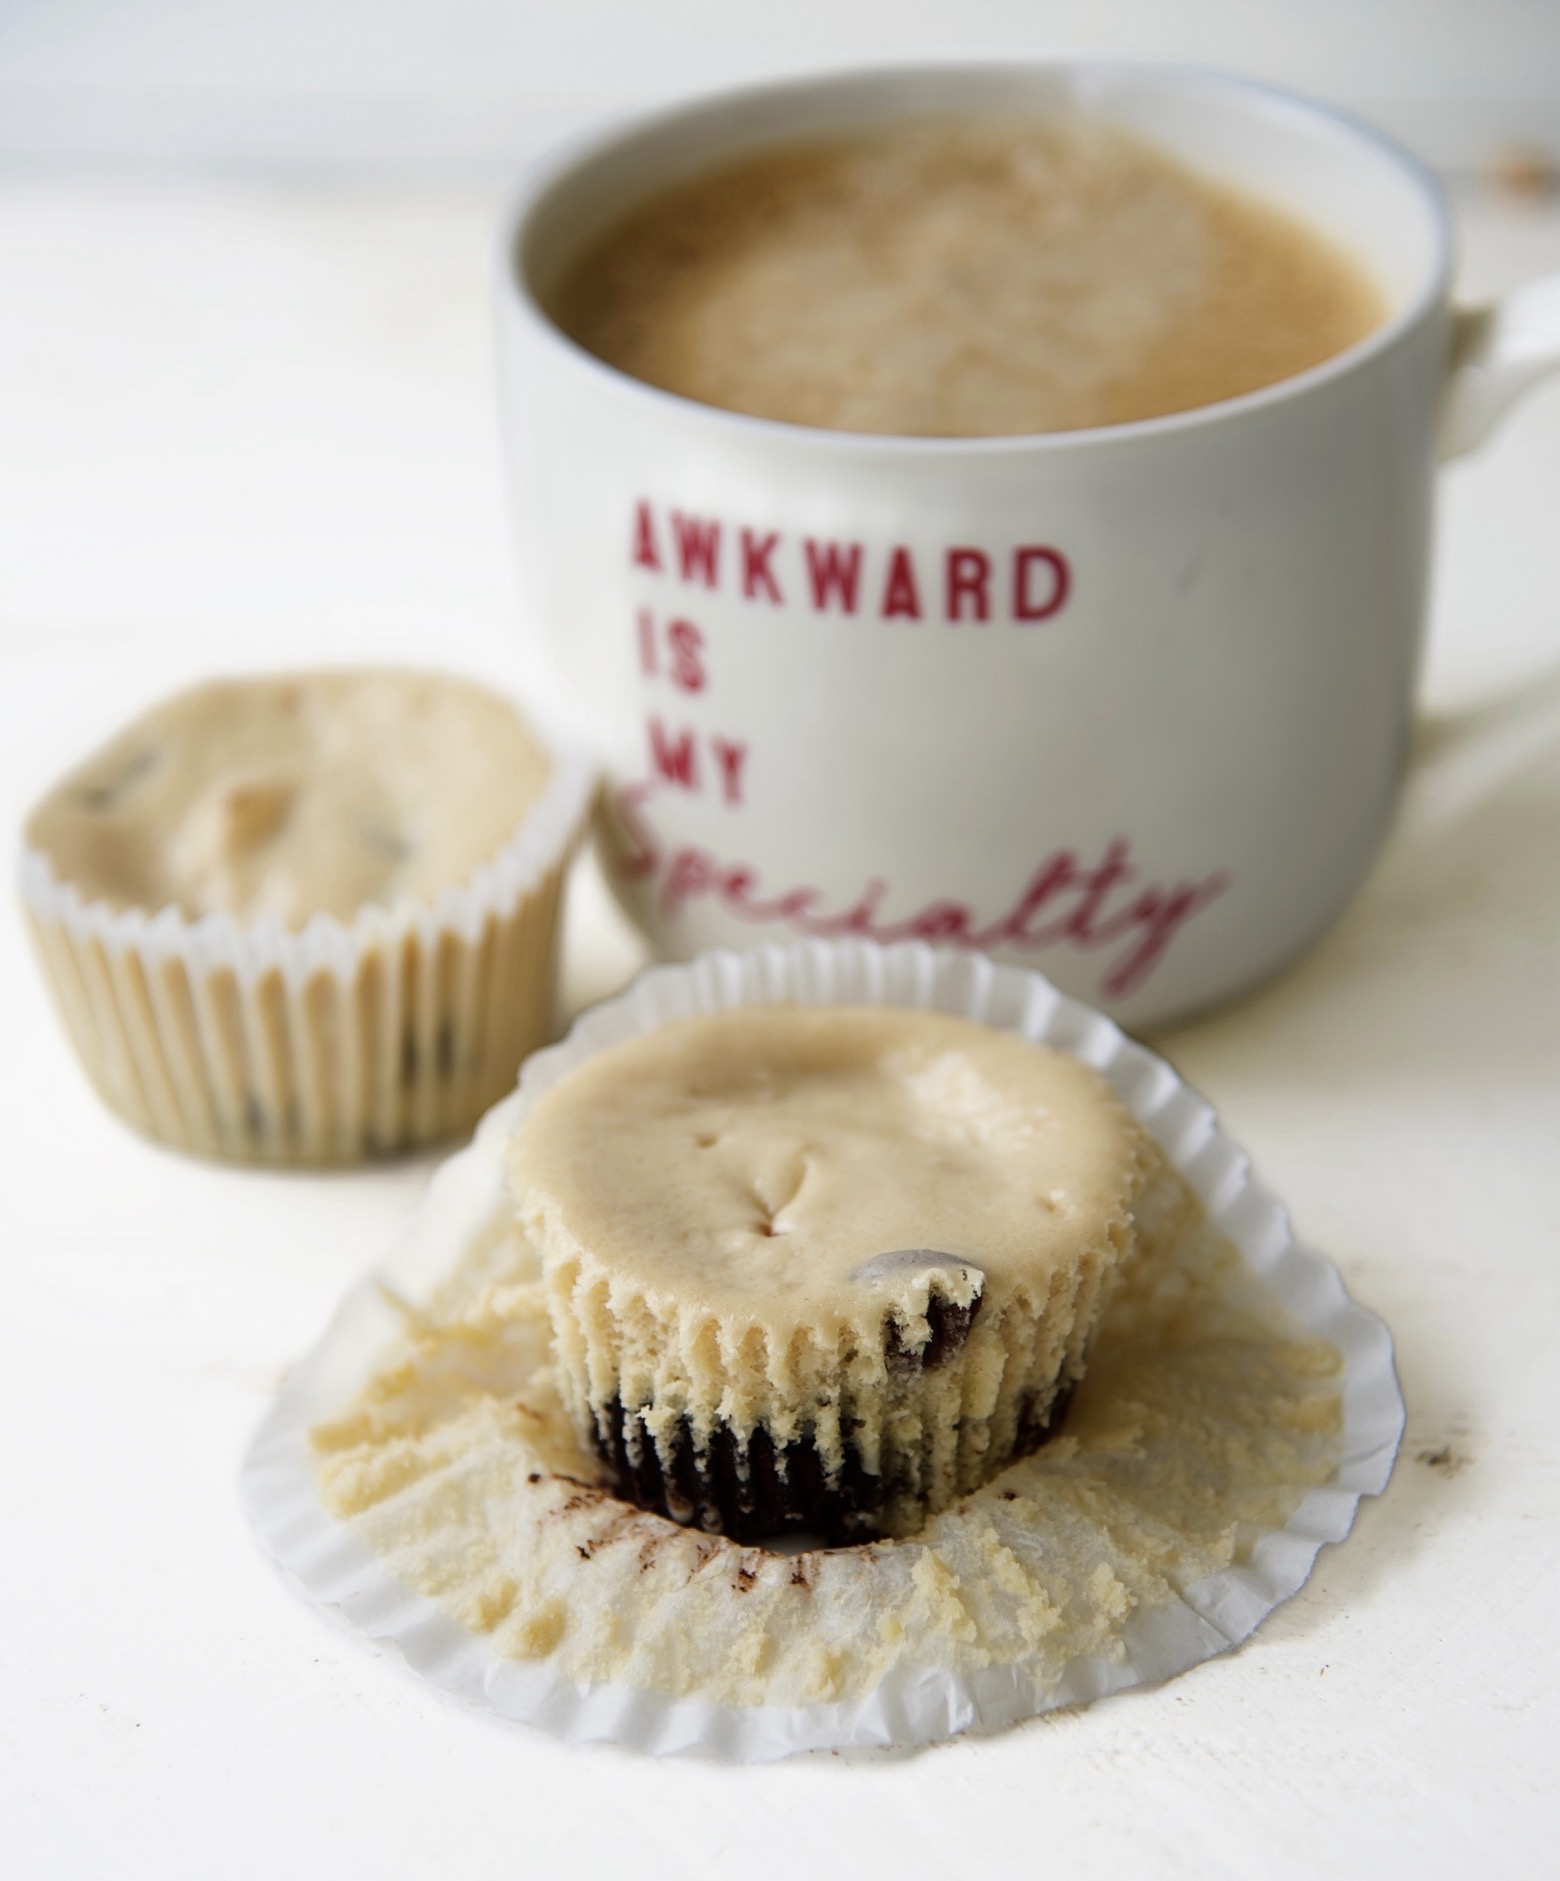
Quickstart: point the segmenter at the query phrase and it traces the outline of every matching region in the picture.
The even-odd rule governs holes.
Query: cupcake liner
[[[910,1747],[1163,1680],[1235,1645],[1306,1581],[1319,1546],[1348,1534],[1359,1499],[1386,1487],[1405,1417],[1386,1326],[1350,1300],[1334,1267],[1295,1241],[1283,1210],[1218,1127],[1212,1110],[1163,1061],[1033,972],[1006,968],[965,952],[842,941],[706,955],[688,966],[652,969],[626,993],[585,1015],[563,1043],[528,1060],[519,1088],[486,1116],[472,1145],[441,1167],[418,1214],[380,1272],[349,1293],[320,1342],[291,1377],[255,1438],[242,1472],[242,1494],[262,1544],[306,1597],[370,1640],[393,1646],[416,1672],[477,1710],[539,1726],[569,1741],[606,1740],[653,1753],[688,1752],[731,1761],[765,1761],[805,1750]],[[406,1326],[406,1312],[429,1300],[504,1208],[503,1148],[533,1097],[590,1055],[677,1017],[729,1006],[782,1000],[928,1007],[1006,1027],[1080,1057],[1106,1076],[1204,1206],[1209,1230],[1235,1244],[1250,1271],[1239,1280],[1338,1352],[1341,1419],[1336,1463],[1328,1479],[1296,1495],[1284,1518],[1262,1525],[1225,1565],[1127,1611],[1108,1641],[1080,1633],[1081,1647],[1042,1677],[1026,1654],[952,1657],[934,1628],[909,1640],[881,1678],[833,1703],[728,1702],[621,1678],[580,1682],[562,1672],[553,1653],[517,1658],[397,1577],[355,1531],[320,1504],[309,1432],[351,1402]],[[872,1591],[920,1578],[942,1559],[964,1568],[966,1599],[979,1603],[983,1569],[959,1557],[963,1518],[953,1510],[917,1538],[819,1555],[819,1628],[837,1610],[877,1616]],[[661,1525],[693,1563],[670,1600],[690,1600],[706,1580],[710,1550],[754,1562],[757,1551]],[[1019,1463],[967,1501],[990,1509],[1012,1502]],[[602,1593],[576,1570],[565,1596],[589,1607]],[[576,1495],[544,1516],[559,1522],[584,1498]],[[576,1530],[565,1531],[561,1549],[572,1559]]]
[[[564,874],[589,815],[594,779],[587,763],[530,727],[551,765],[546,786],[513,839],[466,883],[446,888],[424,907],[366,907],[348,921],[320,913],[298,932],[267,919],[245,925],[220,912],[193,921],[171,906],[155,913],[88,900],[36,848],[23,851],[19,885],[27,921],[51,990],[87,1074],[107,1105],[141,1131],[174,1146],[215,1156],[284,1164],[340,1162],[406,1150],[468,1128],[512,1083],[521,1060],[548,1035],[553,982],[554,940]]]

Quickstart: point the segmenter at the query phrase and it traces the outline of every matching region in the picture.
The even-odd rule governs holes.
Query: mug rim
[[[1218,67],[1172,60],[1058,56],[947,56],[820,65],[746,83],[718,85],[615,114],[564,139],[532,163],[506,202],[499,228],[500,307],[515,311],[574,370],[664,417],[711,424],[716,431],[792,448],[812,447],[838,454],[927,459],[1001,456],[1149,441],[1271,410],[1368,367],[1448,303],[1455,256],[1455,230],[1444,186],[1426,163],[1390,134],[1352,112],[1287,87]],[[1255,115],[1276,112],[1312,119],[1390,165],[1416,190],[1433,233],[1433,252],[1424,280],[1393,315],[1342,351],[1304,370],[1229,399],[1143,419],[1071,429],[994,435],[940,436],[854,431],[806,425],[731,410],[653,385],[599,358],[565,332],[542,307],[520,265],[518,253],[529,225],[553,193],[591,163],[706,110],[841,87],[881,84],[940,73],[1000,77],[1029,73],[1148,80],[1169,90],[1207,88],[1249,101]]]

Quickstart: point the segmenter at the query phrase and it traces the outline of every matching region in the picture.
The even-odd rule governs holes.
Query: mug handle
[[[1454,823],[1560,743],[1560,670],[1559,666],[1482,706],[1420,720],[1415,729],[1410,778],[1403,806],[1403,824],[1427,836]],[[1481,444],[1516,401],[1540,380],[1560,370],[1560,274],[1525,285],[1491,306],[1455,311],[1448,382],[1437,441],[1442,462]]]
[[[1490,306],[1455,310],[1447,389],[1441,416],[1438,445],[1442,461],[1461,455],[1481,443],[1515,402],[1533,385],[1560,369],[1560,273],[1525,285]]]

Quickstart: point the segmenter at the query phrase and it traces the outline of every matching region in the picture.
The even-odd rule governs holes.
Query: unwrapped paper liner
[[[307,1597],[371,1640],[393,1644],[415,1672],[474,1709],[539,1726],[568,1741],[607,1741],[658,1754],[692,1751],[727,1761],[766,1761],[809,1749],[907,1748],[969,1731],[990,1731],[1045,1711],[1164,1680],[1237,1644],[1306,1581],[1320,1545],[1346,1537],[1360,1499],[1386,1487],[1405,1416],[1385,1324],[1353,1303],[1332,1264],[1294,1240],[1285,1212],[1218,1127],[1213,1111],[1162,1059],[1125,1037],[1108,1018],[1062,995],[1040,974],[1000,966],[969,952],[841,941],[708,954],[686,966],[651,969],[628,992],[585,1015],[563,1043],[528,1060],[518,1090],[487,1114],[471,1146],[442,1165],[409,1229],[382,1269],[349,1293],[319,1344],[291,1376],[255,1438],[243,1468],[242,1492],[262,1543]],[[735,1707],[608,1682],[581,1689],[542,1660],[511,1660],[403,1583],[318,1501],[308,1430],[351,1400],[404,1325],[385,1293],[416,1305],[446,1277],[501,1199],[503,1148],[534,1097],[591,1054],[676,1018],[726,1007],[780,1001],[920,1006],[996,1024],[1077,1056],[1099,1069],[1156,1141],[1280,1307],[1340,1353],[1341,1451],[1332,1479],[1305,1494],[1283,1525],[1260,1536],[1243,1561],[1189,1585],[1170,1603],[1134,1612],[1123,1625],[1123,1659],[1073,1658],[1058,1683],[1039,1695],[1020,1664],[956,1674],[939,1666],[893,1670],[862,1698],[828,1705]]]

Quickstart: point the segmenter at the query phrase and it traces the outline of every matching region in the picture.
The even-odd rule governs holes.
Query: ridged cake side
[[[517,1198],[520,1227],[539,1258],[554,1336],[554,1361],[560,1392],[579,1436],[609,1463],[626,1498],[683,1522],[749,1540],[795,1525],[821,1530],[838,1542],[908,1534],[1051,1434],[1084,1368],[1088,1343],[1122,1265],[1135,1251],[1133,1213],[1145,1159],[1140,1153],[1132,1186],[1093,1238],[1034,1285],[1020,1279],[996,1284],[966,1264],[912,1267],[863,1295],[855,1312],[816,1313],[783,1336],[642,1285],[576,1239],[555,1202],[533,1191]]]

